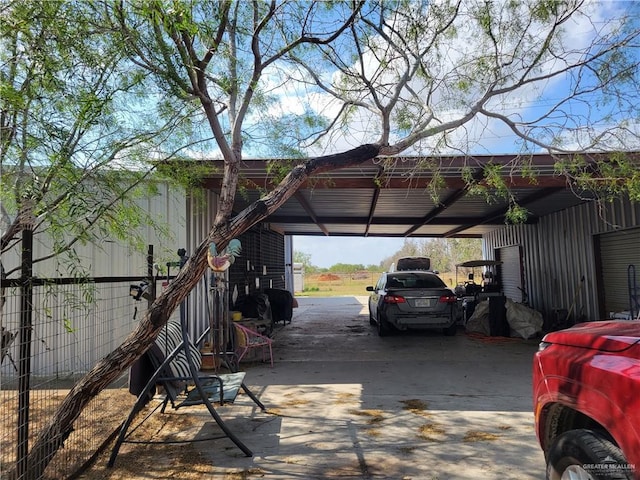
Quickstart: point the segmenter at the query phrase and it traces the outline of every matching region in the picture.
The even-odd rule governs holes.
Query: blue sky
[[[299,251],[311,255],[311,265],[323,268],[328,268],[337,263],[371,265],[377,265],[384,259],[397,252],[403,245],[406,239],[402,238],[366,237],[337,237],[315,236],[293,236],[293,251]]]
[[[553,114],[553,106],[567,97],[567,90],[575,79],[568,75],[555,77],[532,85],[525,85],[514,92],[496,100],[497,104],[492,106],[498,111],[522,122],[545,117],[551,108],[552,112],[545,120],[536,122],[540,126],[554,129],[562,134],[564,142],[563,147],[582,149],[590,143],[582,138],[586,130],[581,124],[588,123],[594,131],[606,130],[612,126],[610,122],[618,119],[623,112],[618,104],[604,104],[598,101],[599,95],[587,94],[582,98],[562,104],[558,110],[569,112],[570,123],[565,125],[561,122],[565,117]],[[311,255],[311,263],[316,266],[326,268],[338,263],[371,265],[379,263],[399,250],[404,242],[405,238],[375,238],[308,236],[293,236],[293,249]],[[518,153],[522,143],[505,124],[495,119],[478,117],[450,134],[449,139],[452,143],[462,145],[466,152],[483,154]],[[604,33],[609,19],[616,18],[626,11],[630,12],[639,8],[640,2],[594,2],[589,4],[589,15],[572,19],[565,31],[567,45],[571,45],[577,50],[588,48],[595,30],[602,27]],[[610,139],[602,138],[604,146],[611,140],[613,148],[620,148],[620,139],[613,134]],[[338,140],[330,144],[338,151],[353,147]],[[640,127],[632,121],[629,128],[635,135]],[[550,60],[546,67],[552,70],[559,68]],[[536,145],[529,145],[526,151],[537,151]],[[580,72],[584,83],[588,70]],[[458,45],[458,49],[464,50],[464,46]],[[552,142],[551,138],[547,136],[546,141]],[[367,130],[355,128],[358,132]],[[440,153],[460,153],[453,151]]]

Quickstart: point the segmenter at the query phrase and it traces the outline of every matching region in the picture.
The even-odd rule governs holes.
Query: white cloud
[[[477,25],[471,22],[464,23],[466,12],[462,12],[457,21],[458,36],[443,44],[430,61],[430,65],[439,76],[443,84],[432,90],[428,90],[430,85],[412,82],[411,87],[416,92],[430,95],[430,107],[434,109],[437,118],[442,122],[458,118],[466,111],[463,106],[465,102],[464,95],[457,93],[459,100],[449,92],[447,83],[459,80],[459,65],[469,62],[485,49],[478,42]],[[421,153],[456,153],[467,151],[479,153],[512,153],[518,151],[521,141],[506,124],[496,119],[479,116],[463,126],[448,133],[448,145],[456,145],[458,149],[436,146],[441,137],[431,137],[404,154]],[[549,73],[559,68],[565,61],[574,61],[585,53],[596,34],[601,34],[613,28],[623,2],[591,2],[586,5],[585,15],[577,15],[565,23],[561,42],[567,46],[568,55],[565,60],[550,59],[539,67],[539,74]],[[493,99],[487,105],[494,110],[515,120],[527,121],[538,117],[542,108],[565,96],[568,78],[562,74],[542,81],[525,85],[514,91]],[[363,143],[376,141],[379,137],[377,116],[369,111],[361,110],[349,118],[348,128],[333,130],[323,144],[324,148],[318,148],[313,154],[340,152]],[[339,109],[337,102],[325,94],[313,94],[314,98],[308,103],[319,113],[332,117]],[[513,36],[505,35],[500,41],[500,51],[510,52],[519,39],[517,31]],[[371,52],[365,52],[363,63],[367,72],[378,71],[379,64]],[[388,69],[378,77],[380,84],[392,85],[395,72]],[[531,41],[545,34],[547,27],[540,24],[530,27]],[[510,68],[514,75],[519,75],[528,66],[515,60]],[[479,77],[478,83],[471,86],[469,98],[478,97],[483,87]],[[457,99],[461,102],[457,109],[454,104]],[[360,64],[353,64],[353,70],[357,70]],[[382,95],[384,87],[377,92]]]

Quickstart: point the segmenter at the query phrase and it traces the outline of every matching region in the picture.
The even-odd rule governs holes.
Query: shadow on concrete
[[[254,457],[248,459],[228,440],[219,440],[209,447],[200,447],[221,472],[238,476],[276,479],[317,478],[400,479],[543,478],[544,460],[535,438],[531,408],[531,360],[536,348],[535,342],[487,340],[470,337],[461,332],[456,337],[446,337],[436,332],[411,332],[380,338],[369,323],[365,297],[338,297],[334,298],[300,298],[292,323],[277,330],[274,342],[274,368],[261,364],[246,364],[247,382],[267,406],[267,414],[237,405],[222,414],[233,416],[233,430],[254,452]]]

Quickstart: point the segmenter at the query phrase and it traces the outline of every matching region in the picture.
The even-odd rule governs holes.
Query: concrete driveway
[[[239,399],[235,405],[221,408],[220,412],[231,428],[255,453],[248,459],[227,439],[196,444],[215,466],[221,478],[314,479],[337,478],[364,479],[544,479],[544,460],[535,438],[531,408],[531,360],[538,343],[504,339],[482,339],[469,337],[461,331],[453,338],[434,332],[413,332],[380,338],[368,322],[367,297],[299,298],[292,323],[276,331],[274,343],[274,369],[266,365],[248,366],[246,382],[268,407],[269,413],[262,413],[250,402]],[[207,420],[200,433],[207,435],[216,424]]]

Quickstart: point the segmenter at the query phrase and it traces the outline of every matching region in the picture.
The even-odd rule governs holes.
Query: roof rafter
[[[299,190],[295,192],[294,196],[313,221],[323,233],[327,236],[331,235],[325,225],[318,221],[317,217],[312,207],[307,201],[302,193]]]
[[[465,196],[470,188],[468,183],[465,187],[456,190],[445,199],[419,222],[415,224],[405,232],[405,236],[409,236],[421,227],[429,223],[443,212],[449,207]],[[473,180],[478,181],[482,178],[483,172],[483,168],[477,168],[473,174]]]
[[[319,224],[349,225],[350,224],[364,226],[396,225],[400,226],[407,225],[412,225],[416,223],[416,218],[405,216],[381,217],[375,217],[371,219],[367,216],[319,216],[314,218],[314,223]],[[273,215],[266,218],[266,222],[277,224],[291,225],[303,223],[308,223],[310,217],[304,216],[289,216]],[[430,222],[431,225],[457,225],[461,223],[470,223],[477,222],[477,218],[472,216],[463,217],[457,216],[443,217],[439,216]],[[499,225],[504,223],[497,215],[495,221],[488,221],[484,224],[492,224]],[[407,236],[404,233],[400,236]]]
[[[444,234],[444,238],[448,238],[467,229],[478,225],[489,224],[495,224],[499,220],[503,223],[509,208],[510,207],[504,207],[494,211],[472,223],[473,224],[462,225],[449,231]],[[523,207],[535,201],[545,198],[563,189],[556,187],[548,187],[537,191],[534,193],[518,201],[518,205],[523,206]],[[533,217],[527,221],[533,223]]]
[[[358,165],[318,174],[304,184],[272,215],[265,219],[275,229],[286,235],[315,235],[383,237],[436,237],[477,238],[503,226],[509,207],[509,198],[505,198],[493,183],[482,178],[488,166],[499,166],[499,176],[517,204],[526,208],[531,213],[527,223],[533,223],[542,217],[586,201],[586,197],[573,192],[566,176],[558,174],[557,162],[574,161],[575,155],[530,154],[526,155],[498,155],[423,157],[393,157],[370,159]],[[292,159],[250,159],[242,161],[239,181],[245,193],[236,196],[234,210],[241,211],[278,183],[271,167],[273,163],[293,166]],[[221,159],[196,162],[207,167],[210,171],[202,185],[218,193],[221,189],[223,172]],[[582,153],[586,164],[610,161],[611,153]],[[500,203],[488,202],[482,197],[473,195],[471,186],[477,182],[488,194]],[[640,152],[627,152],[628,158],[640,165]],[[468,181],[467,172],[473,173],[473,180]]]

